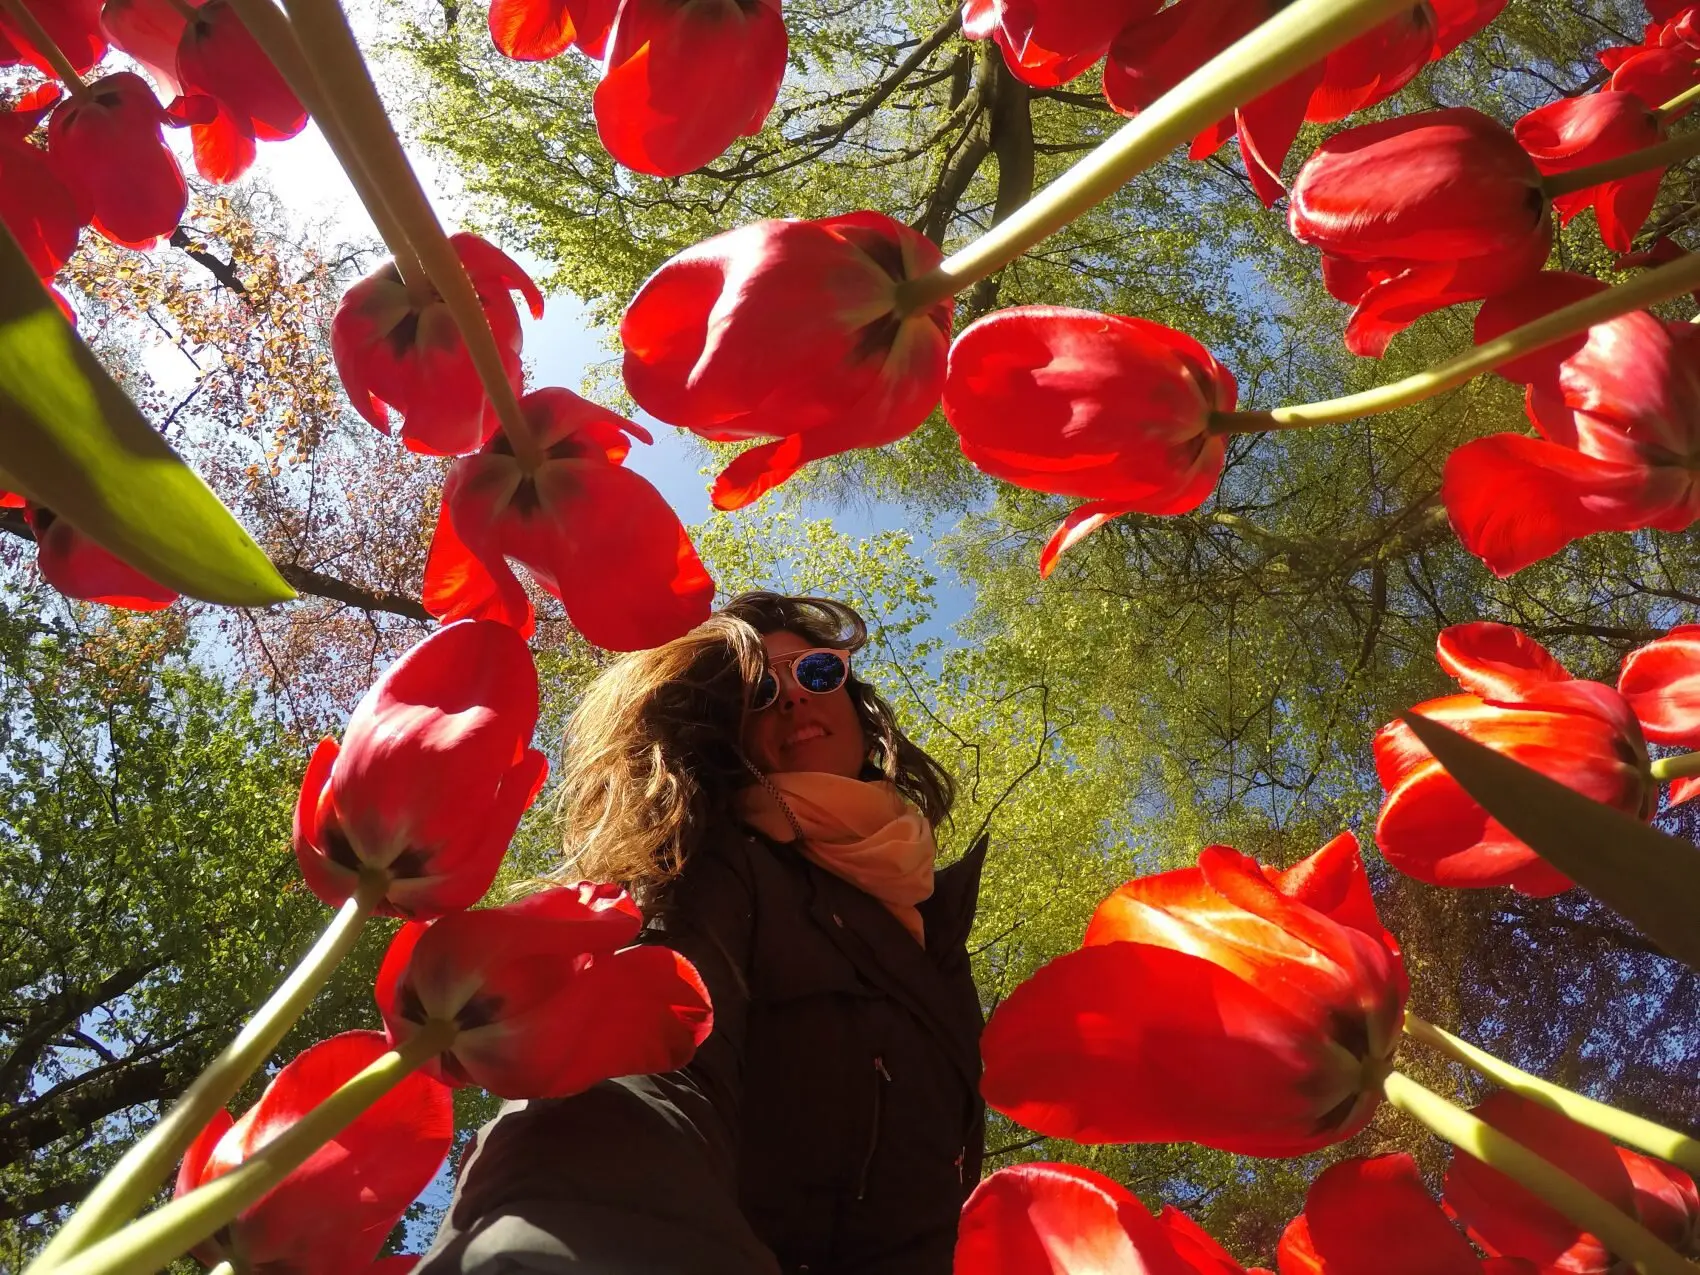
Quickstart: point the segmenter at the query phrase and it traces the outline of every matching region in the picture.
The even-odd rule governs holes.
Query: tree
[[[324,929],[328,910],[303,887],[290,847],[290,826],[303,757],[289,733],[250,691],[235,690],[197,666],[185,616],[170,611],[145,618],[91,608],[68,622],[44,613],[42,595],[9,591],[0,602],[0,737],[8,764],[0,775],[0,941],[8,952],[0,1021],[0,1260],[14,1270],[133,1138],[233,1036],[285,969]],[[386,934],[374,927],[284,1044],[283,1057],[326,1035],[377,1021],[370,990]]]

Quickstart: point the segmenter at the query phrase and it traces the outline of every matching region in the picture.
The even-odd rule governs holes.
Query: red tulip
[[[742,507],[820,457],[896,441],[920,426],[937,403],[945,374],[952,306],[947,298],[918,313],[901,316],[895,310],[897,284],[931,270],[943,257],[929,240],[881,213],[861,212],[822,220],[764,220],[713,237],[675,256],[646,281],[626,311],[621,327],[626,387],[641,409],[715,442],[774,437],[780,440],[745,451],[717,478],[712,499],[721,510]]]
[[[1489,1254],[1526,1258],[1545,1272],[1566,1272],[1572,1275],[1604,1275],[1614,1269],[1615,1261],[1602,1242],[1511,1179],[1470,1156],[1455,1153],[1446,1175],[1444,1191],[1447,1206]],[[1473,1109],[1475,1115],[1555,1165],[1625,1213],[1636,1217],[1636,1192],[1620,1151],[1606,1137],[1516,1093],[1502,1090]]]
[[[1247,1272],[1183,1212],[1166,1207],[1158,1220],[1124,1187],[1089,1169],[1069,1164],[1029,1163],[1001,1169],[981,1181],[963,1208],[954,1260],[955,1275],[1157,1275],[1269,1275],[1261,1271]]]
[[[630,447],[627,434],[650,442],[644,430],[562,388],[549,388],[525,396],[520,404],[544,460],[533,472],[521,464],[506,436],[499,436],[477,456],[461,459],[450,471],[426,569],[425,605],[442,620],[475,617],[499,621],[529,637],[535,623],[532,606],[507,560],[518,560],[538,585],[561,600],[572,622],[588,641],[611,650],[641,650],[673,639],[709,617],[714,587],[677,515],[650,483],[621,465]]]
[[[229,1260],[239,1269],[279,1273],[347,1272],[368,1267],[407,1208],[433,1178],[449,1151],[453,1129],[452,1097],[448,1087],[418,1072],[406,1077],[259,1200],[193,1252],[208,1267]],[[179,1197],[226,1174],[253,1156],[388,1050],[383,1033],[352,1030],[318,1043],[292,1060],[272,1079],[257,1103],[236,1122],[222,1110],[187,1150],[174,1191]]]
[[[355,408],[371,425],[388,434],[388,405],[403,415],[402,440],[409,450],[429,455],[457,455],[475,451],[493,436],[499,424],[453,318],[433,289],[416,297],[403,282],[395,263],[391,260],[347,290],[332,321],[331,342],[338,373]],[[543,296],[520,266],[499,249],[474,234],[460,233],[450,239],[474,286],[516,392],[522,385],[520,316],[510,293],[517,290],[524,296],[534,319],[543,316]]]
[[[1204,159],[1237,133],[1247,174],[1266,207],[1286,193],[1279,174],[1304,120],[1330,123],[1383,100],[1405,86],[1432,60],[1486,25],[1503,7],[1506,0],[1420,0],[1407,11],[1364,34],[1255,99],[1195,138],[1190,157]],[[1264,22],[1282,7],[1280,0],[1181,0],[1163,11],[1124,27],[1111,46],[1104,76],[1105,97],[1121,114],[1136,115],[1209,60]],[[1452,43],[1441,49],[1441,35]]]
[[[1685,1256],[1700,1257],[1700,1192],[1691,1176],[1675,1166],[1618,1146],[1615,1151],[1628,1173],[1635,1196],[1635,1212],[1639,1221],[1659,1239]]]
[[[635,171],[661,176],[677,176],[696,170],[719,156],[737,137],[758,134],[777,97],[786,67],[788,40],[779,0],[621,0],[609,34],[603,77],[594,93],[593,109],[601,142],[614,160]]]
[[[451,1085],[476,1084],[507,1098],[559,1097],[577,1093],[608,1077],[673,1070],[688,1062],[713,1025],[707,993],[692,965],[672,950],[656,946],[633,946],[643,922],[636,907],[620,887],[584,882],[576,886],[548,889],[503,907],[452,913],[430,924],[411,922],[396,933],[377,978],[377,998],[392,1045],[401,1046],[430,1021],[450,1021],[459,1029],[452,1045],[427,1066]]]
[[[1439,663],[1467,692],[1418,704],[1413,710],[1594,799],[1647,821],[1657,809],[1658,787],[1651,779],[1645,743],[1631,707],[1616,690],[1596,682],[1576,680],[1539,644],[1508,625],[1480,622],[1443,629],[1437,643]],[[1548,897],[1574,884],[1488,815],[1437,762],[1403,721],[1384,726],[1373,740],[1378,774],[1387,794],[1377,823],[1377,841],[1388,861],[1408,875],[1431,884],[1461,888],[1508,885],[1524,894]]]
[[[1190,1141],[1246,1155],[1298,1155],[1338,1142],[1364,1127],[1378,1101],[1379,1080],[1398,1042],[1407,984],[1399,952],[1376,918],[1355,840],[1348,832],[1288,872],[1275,872],[1222,845],[1203,850],[1198,867],[1131,881],[1099,905],[1079,950],[1051,961],[997,1007],[984,1034],[982,1091],[991,1106],[1039,1132],[1089,1143]]]
[[[1648,742],[1690,748],[1700,746],[1700,625],[1681,625],[1623,657],[1618,687],[1638,719]]]
[[[23,515],[37,541],[37,567],[44,581],[67,597],[137,611],[155,611],[174,603],[179,595],[125,563],[49,509],[25,503]]]
[[[86,74],[102,59],[108,47],[100,23],[100,0],[21,0],[79,75]],[[56,70],[41,51],[34,48],[4,6],[0,6],[0,67],[24,61],[47,76],[56,76]]]
[[[210,181],[233,182],[253,162],[255,140],[281,140],[297,135],[307,125],[308,113],[226,0],[208,0],[197,9],[195,20],[184,25],[176,57],[176,73],[185,93],[202,93],[216,101],[219,113],[213,123],[198,125],[194,131],[197,168]]]
[[[1648,742],[1691,750],[1700,748],[1700,626],[1676,626],[1665,635],[1629,653],[1624,659],[1617,686],[1636,716]],[[1674,806],[1700,796],[1700,776],[1686,776],[1670,782],[1667,805]]]
[[[1493,21],[1506,6],[1509,0],[1429,0],[1437,21],[1435,60],[1446,56],[1468,39],[1477,34]]]
[[[1460,541],[1500,576],[1507,576],[1589,534],[1647,528],[1680,532],[1700,517],[1700,487],[1694,466],[1700,458],[1700,330],[1636,311],[1594,326],[1583,336],[1549,347],[1499,369],[1507,378],[1528,384],[1526,412],[1541,438],[1502,434],[1469,442],[1453,451],[1446,464],[1441,495]],[[1604,288],[1603,283],[1554,271],[1484,305],[1475,323],[1479,343]]]
[[[1341,1161],[1323,1172],[1309,1188],[1305,1208],[1287,1227],[1278,1246],[1279,1275],[1533,1275],[1536,1268],[1525,1262],[1490,1259],[1484,1262],[1428,1193],[1413,1158],[1403,1152]]]
[[[1233,410],[1237,389],[1233,375],[1190,336],[1143,319],[1046,306],[1023,306],[999,310],[969,325],[951,346],[943,399],[946,417],[959,434],[963,454],[983,472],[1028,489],[1089,498],[1055,532],[1041,555],[1040,575],[1048,575],[1060,554],[1111,519],[1125,513],[1175,514],[1196,508],[1214,489],[1224,463],[1226,438],[1209,430],[1212,412]]]
[[[1658,116],[1637,95],[1621,92],[1607,92],[1559,100],[1523,116],[1513,128],[1518,143],[1530,154],[1543,174],[1554,174],[1597,163],[1657,144],[1664,137]],[[1654,205],[1665,169],[1658,168],[1554,198],[1553,207],[1565,225],[1584,208],[1595,207],[1603,243],[1615,252],[1626,253]]]
[[[146,70],[164,95],[172,96],[180,92],[176,74],[176,55],[187,20],[173,0],[105,0],[100,12],[100,25],[107,39]],[[203,0],[190,0],[191,7],[197,7]]]
[[[1652,104],[1660,105],[1700,82],[1700,65],[1697,61],[1695,49],[1683,44],[1632,49],[1628,56],[1616,66],[1606,87],[1608,91],[1631,93]]]
[[[1346,330],[1346,346],[1355,353],[1379,357],[1393,335],[1430,310],[1503,292],[1538,273],[1550,249],[1552,230],[1539,170],[1505,127],[1471,108],[1454,108],[1347,129],[1326,141],[1300,170],[1293,187],[1287,222],[1295,237],[1322,250],[1324,280],[1332,295],[1356,307]]]
[[[995,39],[1010,71],[1019,79],[1034,87],[1055,87],[1082,74],[1103,57],[1119,31],[1155,12],[1162,0],[965,0],[962,11],[962,35],[969,40]]]
[[[0,220],[15,239],[38,276],[45,280],[56,274],[75,251],[82,227],[87,224],[91,215],[83,197],[65,181],[46,153],[26,140],[60,99],[57,84],[42,86],[0,114]]]
[[[492,0],[487,21],[494,45],[501,53],[516,60],[545,60],[556,56],[573,45],[595,60],[603,57],[610,27],[619,7],[619,0]]]
[[[173,121],[141,76],[122,71],[89,84],[89,96],[70,100],[57,110],[48,125],[48,148],[60,172],[92,211],[92,226],[115,243],[134,248],[151,248],[177,226],[187,205],[187,186],[179,164],[164,141],[162,125]]]
[[[356,893],[362,871],[380,870],[390,876],[379,914],[422,917],[468,907],[487,891],[515,829],[543,783],[548,763],[530,745],[538,713],[537,677],[529,649],[510,627],[467,621],[438,630],[394,662],[367,692],[351,716],[340,747],[328,737],[320,742],[309,763],[295,814],[294,846],[304,877],[316,895],[334,908]]]

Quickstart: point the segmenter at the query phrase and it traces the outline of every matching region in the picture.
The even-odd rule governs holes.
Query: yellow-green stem
[[[1383,1092],[1389,1103],[1409,1115],[1456,1148],[1514,1180],[1583,1229],[1599,1238],[1607,1249],[1641,1275],[1695,1275],[1694,1268],[1640,1224],[1555,1165],[1498,1130],[1396,1070],[1383,1080]]]
[[[1558,310],[1406,378],[1370,390],[1333,399],[1265,410],[1212,414],[1210,430],[1220,433],[1248,433],[1338,423],[1394,410],[1420,402],[1466,382],[1509,361],[1618,316],[1669,299],[1700,286],[1700,252],[1644,272],[1635,279]]]
[[[1409,0],[1299,0],[1195,71],[1002,222],[951,255],[929,273],[899,284],[896,308],[901,315],[921,311],[993,273],[1106,198],[1133,177],[1161,161],[1177,147],[1341,45],[1409,7]]]
[[[1651,774],[1657,781],[1666,782],[1674,779],[1700,775],[1700,752],[1689,752],[1655,760],[1651,765]],[[1700,1164],[1690,1171],[1700,1174]]]
[[[32,12],[21,0],[0,0],[0,10],[5,11],[20,31],[24,39],[53,69],[55,74],[65,85],[73,97],[83,98],[88,96],[86,85],[66,56]]]
[[[1700,1141],[1678,1132],[1545,1081],[1494,1056],[1407,1011],[1404,1028],[1407,1035],[1470,1068],[1504,1088],[1521,1094],[1613,1139],[1680,1166],[1692,1174],[1700,1175]]]
[[[81,1253],[58,1269],[65,1275],[149,1275],[209,1237],[244,1211],[412,1072],[453,1043],[457,1028],[451,1020],[432,1020],[402,1048],[385,1053],[234,1170],[169,1203]]]
[[[1700,100],[1700,84],[1696,84],[1662,104],[1655,111],[1661,122],[1667,122],[1683,113],[1696,102]]]
[[[416,254],[379,185],[370,178],[341,121],[311,68],[289,20],[271,0],[231,0],[233,9],[313,117],[384,242],[389,248],[404,282],[417,300],[424,300],[431,287]]]
[[[370,177],[381,187],[401,227],[458,328],[478,376],[523,469],[532,470],[541,463],[542,455],[524,420],[499,349],[469,276],[442,228],[388,118],[352,32],[337,0],[284,0],[319,83]]]
[[[1603,161],[1548,176],[1543,179],[1543,190],[1549,199],[1572,193],[1648,170],[1662,168],[1700,153],[1700,132],[1695,132]]]
[[[364,874],[356,895],[344,903],[319,940],[234,1039],[192,1083],[172,1109],[141,1140],[131,1146],[115,1167],[102,1179],[26,1271],[26,1275],[45,1275],[125,1224],[147,1202],[177,1164],[192,1141],[270,1054],[354,945],[389,884],[387,873]]]

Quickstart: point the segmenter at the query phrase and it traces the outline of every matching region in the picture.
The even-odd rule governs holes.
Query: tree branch
[[[231,263],[226,263],[210,253],[194,248],[187,232],[180,225],[173,230],[168,242],[173,246],[185,251],[186,255],[204,267],[223,287],[246,298],[249,292]]]
[[[423,622],[431,622],[433,618],[418,599],[399,593],[369,589],[296,564],[274,562],[277,571],[298,593],[328,599],[365,611],[388,613]],[[33,536],[18,509],[0,509],[0,530],[33,542]]]

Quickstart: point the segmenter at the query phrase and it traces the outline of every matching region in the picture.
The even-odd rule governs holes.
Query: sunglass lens
[[[764,671],[755,686],[751,700],[751,710],[758,711],[764,709],[774,702],[778,694],[778,682],[772,671]]]
[[[826,652],[812,652],[798,659],[794,666],[795,676],[799,685],[812,694],[824,694],[837,689],[845,681],[846,673],[845,663],[840,656]]]

